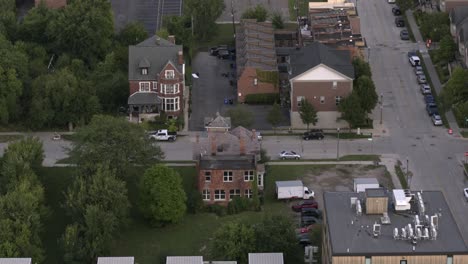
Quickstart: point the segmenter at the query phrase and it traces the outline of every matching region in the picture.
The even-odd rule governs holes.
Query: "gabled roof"
[[[452,9],[449,14],[451,21],[452,24],[457,25],[462,22],[465,18],[468,18],[468,6],[459,6],[459,7]]]
[[[290,79],[291,79],[321,64],[325,65],[334,70],[354,80],[354,69],[350,57],[349,50],[338,50],[330,48],[318,42],[313,42],[311,45],[305,46],[299,49],[291,48],[289,49],[291,70],[290,73]],[[285,50],[282,51],[284,54]]]
[[[249,264],[283,264],[284,262],[283,257],[283,253],[250,253],[248,254]]]
[[[0,258],[0,264],[30,264],[32,263],[32,259],[30,258]]]
[[[161,99],[156,92],[137,92],[128,97],[128,105],[160,105],[162,101]]]
[[[129,80],[141,80],[156,79],[155,75],[160,73],[164,67],[169,62],[171,62],[181,74],[182,72],[182,66],[178,64],[178,53],[183,50],[181,45],[176,45],[155,35],[136,45],[129,46],[129,69],[128,76]],[[140,68],[148,68],[148,75],[142,75]]]
[[[97,264],[134,264],[134,257],[98,257]]]
[[[166,260],[166,264],[203,264],[203,257],[201,256],[167,256]]]
[[[231,127],[231,118],[229,117],[224,117],[219,114],[219,112],[217,112],[215,118],[209,117],[205,117],[204,122],[205,128],[225,128],[230,129]]]

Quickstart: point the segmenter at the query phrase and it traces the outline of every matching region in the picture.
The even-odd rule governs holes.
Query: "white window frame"
[[[211,182],[211,178],[212,174],[211,171],[205,171],[204,174],[205,178],[205,182]]]
[[[214,199],[215,201],[219,201],[226,200],[226,195],[225,190],[221,189],[216,189],[214,193],[215,193],[214,195]]]
[[[167,94],[175,94],[179,93],[179,85],[178,83],[176,84],[166,84],[162,85],[161,90],[162,93]],[[172,88],[172,91],[168,91],[170,87],[171,90]]]
[[[202,197],[204,201],[210,201],[211,199],[211,194],[209,189],[203,189],[202,193]]]
[[[148,68],[141,68],[141,74],[144,75],[148,75]]]
[[[229,198],[230,202],[234,197],[240,197],[241,195],[240,189],[230,189],[229,194]]]
[[[150,82],[139,82],[139,91],[142,92],[150,92],[151,86]]]
[[[244,192],[244,197],[251,198],[252,198],[253,194],[253,193],[252,189],[245,189]]]
[[[246,182],[253,181],[254,179],[255,172],[252,170],[248,170],[250,171],[244,171],[244,181]]]
[[[163,110],[167,112],[172,112],[179,111],[180,109],[180,98],[178,97],[171,97],[169,98],[163,98]],[[168,105],[169,105],[172,104],[174,105],[174,109],[168,110]],[[173,102],[169,102],[170,100],[174,100]]]
[[[233,180],[233,172],[231,171],[223,171],[223,182],[232,182]]]
[[[305,96],[297,96],[297,106],[300,107],[301,107],[302,101],[303,100],[305,100]]]
[[[320,96],[319,100],[320,98],[320,104],[325,104],[325,96]]]
[[[175,71],[173,70],[166,70],[165,73],[165,78],[168,79],[174,79],[175,77]]]
[[[341,96],[335,96],[335,103],[337,106],[342,102],[340,101],[344,98]]]
[[[257,185],[263,187],[263,175],[262,173],[258,173],[257,176]]]
[[[335,89],[337,88],[337,81],[333,81],[333,82],[332,86],[333,84],[332,88]]]
[[[153,81],[152,84],[152,88],[153,90],[157,90],[157,84],[159,84],[155,81]]]

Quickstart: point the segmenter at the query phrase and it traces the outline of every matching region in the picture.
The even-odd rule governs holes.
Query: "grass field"
[[[135,257],[139,264],[148,264],[163,263],[166,255],[200,255],[209,256],[208,250],[210,241],[216,229],[225,223],[239,219],[254,223],[266,213],[289,213],[290,210],[285,202],[276,201],[274,193],[274,182],[278,180],[288,180],[299,179],[308,173],[318,173],[334,167],[333,165],[314,166],[308,165],[305,166],[268,166],[267,171],[267,177],[265,181],[265,203],[261,212],[246,212],[239,214],[220,217],[212,213],[187,214],[181,223],[160,228],[151,227],[141,216],[136,205],[139,197],[137,185],[140,176],[143,172],[143,168],[136,169],[127,179],[128,195],[132,205],[131,212],[131,221],[128,227],[122,231],[109,253],[112,256],[122,256],[129,255]],[[47,258],[45,263],[52,264],[62,263],[62,254],[59,249],[58,240],[64,232],[65,226],[71,222],[62,207],[64,199],[63,195],[72,181],[76,169],[71,167],[57,168],[41,168],[38,173],[45,189],[46,201],[50,210],[50,215],[44,225],[44,231],[42,237]],[[196,181],[196,172],[195,167],[188,167],[174,167],[182,177],[184,188],[187,193],[195,189]]]

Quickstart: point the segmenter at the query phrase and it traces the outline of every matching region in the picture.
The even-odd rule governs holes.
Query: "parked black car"
[[[400,31],[400,39],[403,40],[410,40],[409,34],[408,30],[404,29]]]
[[[392,13],[396,16],[397,16],[401,15],[401,11],[399,7],[397,6],[396,6],[392,8]]]
[[[226,49],[221,49],[223,50],[219,50],[218,53],[217,57],[220,59],[230,59],[231,57],[231,56],[230,52]]]
[[[324,137],[323,131],[318,129],[314,129],[304,133],[303,135],[303,139],[306,140],[311,140],[315,139],[322,140]]]
[[[301,227],[304,227],[312,225],[320,222],[320,220],[314,217],[310,216],[304,216],[306,217],[301,217]]]
[[[318,210],[320,209],[312,208],[302,208],[301,211],[301,217],[311,216],[317,218],[317,219],[321,219],[322,217],[322,211]]]
[[[214,56],[218,56],[220,51],[223,50],[229,51],[228,50],[228,49],[227,45],[218,45],[220,46],[210,48],[210,55]]]
[[[396,17],[395,20],[395,25],[398,27],[403,27],[405,26],[405,22],[403,18],[404,17]]]

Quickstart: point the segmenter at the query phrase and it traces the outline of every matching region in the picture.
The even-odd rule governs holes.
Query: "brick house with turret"
[[[130,116],[130,121],[135,121],[140,122],[146,120],[151,120],[158,116],[163,112],[170,118],[176,118],[183,115],[183,104],[185,81],[185,66],[182,45],[176,45],[174,36],[169,36],[168,40],[163,39],[155,35],[136,45],[129,47],[129,78],[130,94],[128,101]]]

